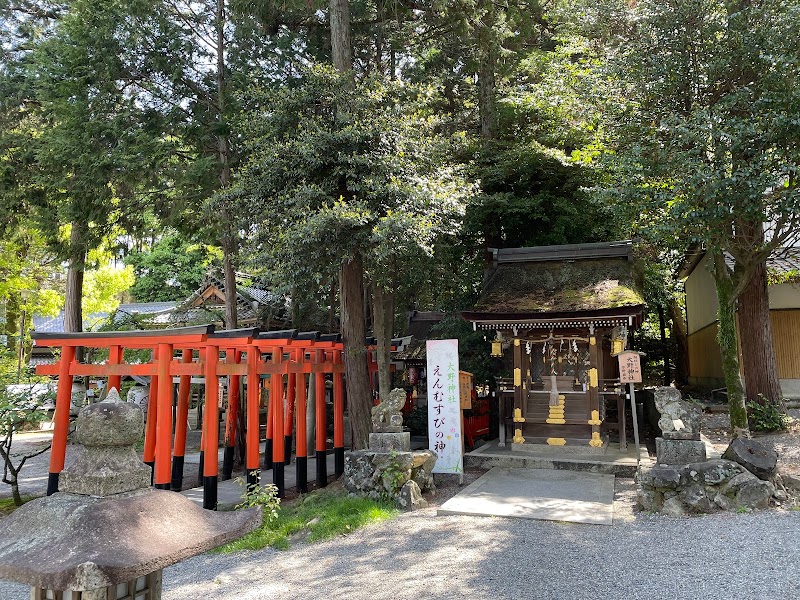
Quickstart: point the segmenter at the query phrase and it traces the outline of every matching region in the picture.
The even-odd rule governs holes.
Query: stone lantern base
[[[139,577],[134,580],[99,589],[79,591],[67,590],[55,590],[36,588],[31,588],[31,600],[160,600],[162,588],[162,569],[146,575]]]

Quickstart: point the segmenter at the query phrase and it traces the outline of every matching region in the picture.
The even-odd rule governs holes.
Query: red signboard
[[[628,350],[618,354],[620,377],[620,383],[642,383],[642,378],[640,353]]]

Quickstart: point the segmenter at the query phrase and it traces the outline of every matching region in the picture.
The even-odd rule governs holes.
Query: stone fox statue
[[[373,430],[376,432],[398,432],[402,431],[402,417],[401,410],[406,401],[406,391],[400,388],[395,388],[390,392],[388,400],[383,400],[376,406],[371,409]]]

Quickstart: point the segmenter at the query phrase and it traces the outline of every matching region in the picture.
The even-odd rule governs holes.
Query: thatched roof
[[[557,262],[499,264],[487,284],[486,289],[475,307],[476,311],[496,313],[535,313],[591,311],[603,309],[642,305],[643,301],[632,262],[618,259],[595,259]]]
[[[632,242],[626,241],[610,243],[511,249],[496,251],[494,269],[479,300],[472,311],[462,313],[470,321],[502,320],[522,320],[546,318],[600,317],[605,315],[640,314],[642,306],[641,280],[631,256]]]

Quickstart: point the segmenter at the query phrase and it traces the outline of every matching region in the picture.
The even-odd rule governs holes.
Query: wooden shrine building
[[[641,325],[643,314],[640,278],[633,260],[631,240],[605,243],[519,248],[495,250],[492,270],[480,299],[472,311],[461,313],[478,330],[494,331],[493,356],[503,356],[513,367],[513,402],[500,403],[500,446],[506,445],[506,431],[510,430],[513,450],[532,451],[544,444],[555,446],[583,446],[587,452],[602,452],[608,444],[608,429],[620,429],[620,438],[624,445],[624,396],[614,355],[627,347],[630,332]],[[619,416],[617,423],[606,423],[606,406],[616,408]]]

